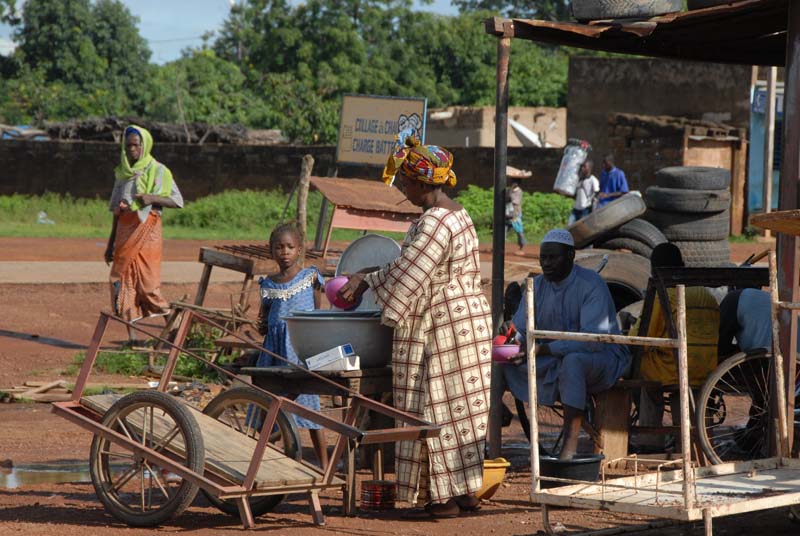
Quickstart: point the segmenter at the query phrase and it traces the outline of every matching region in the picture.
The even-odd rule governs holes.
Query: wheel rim
[[[768,437],[769,421],[771,357],[766,355],[732,358],[728,364],[714,373],[703,388],[699,416],[699,430],[704,451],[714,464],[725,462],[763,458],[768,456]]]
[[[191,483],[167,469],[147,460],[140,454],[133,452],[127,447],[98,436],[93,447],[93,478],[96,488],[100,488],[113,511],[118,510],[130,517],[152,517],[175,507],[182,499]],[[122,435],[140,446],[154,450],[191,469],[188,459],[176,454],[193,448],[182,425],[167,409],[144,402],[123,407],[106,425],[109,429]]]
[[[260,438],[260,429],[270,407],[260,400],[246,397],[238,397],[223,400],[207,414],[228,425],[236,431],[256,440]],[[297,454],[297,444],[287,436],[291,433],[281,422],[276,422],[269,440],[272,445],[289,457],[295,458]]]
[[[249,388],[236,388],[224,392],[210,402],[203,412],[208,415],[229,426],[238,433],[242,433],[255,440],[259,439],[261,426],[273,401],[268,396]],[[291,418],[282,411],[278,413],[275,427],[270,437],[270,444],[290,458],[301,460],[302,452],[299,436]],[[253,516],[260,516],[274,509],[283,499],[285,495],[269,495],[248,498]],[[238,507],[233,501],[220,499],[212,494],[202,490],[207,499],[222,512],[235,516],[239,516]]]

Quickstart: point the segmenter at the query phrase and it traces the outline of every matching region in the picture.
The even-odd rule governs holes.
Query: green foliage
[[[5,121],[42,123],[46,119],[62,119],[95,115],[121,115],[141,112],[151,68],[148,63],[150,52],[136,26],[137,20],[119,0],[99,0],[93,4],[86,0],[65,0],[57,2],[46,0],[27,0],[21,24],[13,36],[20,45],[15,52],[16,69],[3,65],[4,72],[17,71],[7,80],[4,96],[0,98],[0,115]]]
[[[164,210],[164,238],[209,239],[267,240],[270,232],[281,220],[287,200],[287,194],[279,190],[265,191],[234,191],[207,196],[187,203],[182,210]],[[42,196],[28,196],[22,195],[0,196],[0,236],[96,237],[107,238],[110,228],[111,218],[105,199],[80,199],[48,193]],[[526,231],[531,239],[552,228],[565,225],[573,201],[556,194],[524,193],[523,198],[523,215]],[[482,239],[486,239],[492,228],[493,191],[471,185],[456,198],[469,212]],[[310,240],[314,238],[322,197],[317,191],[308,193],[308,231]],[[352,240],[359,236],[358,231],[338,230],[333,233],[333,240]],[[47,212],[47,217],[57,222],[53,225],[36,224],[39,211]],[[288,222],[296,218],[296,198],[293,198],[285,217]]]
[[[574,201],[558,194],[537,192],[533,193],[524,192],[522,204],[523,214],[523,221],[527,238],[531,241],[554,228],[563,227],[566,223]],[[471,216],[481,238],[485,240],[493,225],[493,189],[483,189],[471,184],[466,190],[460,192],[456,200],[464,206]],[[513,238],[510,234],[508,240]]]
[[[212,50],[195,50],[187,53],[180,59],[169,63],[158,69],[154,76],[150,91],[150,98],[145,107],[148,116],[157,120],[178,123],[200,121],[216,124],[245,123],[254,100],[251,94],[244,89],[245,77],[235,65],[217,57]]]

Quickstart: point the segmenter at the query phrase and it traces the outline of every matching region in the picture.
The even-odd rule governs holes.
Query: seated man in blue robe
[[[535,316],[535,329],[542,330],[604,334],[620,334],[613,300],[606,284],[596,272],[574,264],[575,251],[572,236],[566,230],[556,229],[548,232],[542,241],[539,258],[543,274],[534,278]],[[564,408],[564,443],[559,459],[570,459],[577,453],[578,437],[586,405],[587,395],[609,389],[629,368],[631,358],[627,346],[607,343],[539,339],[536,348],[537,395],[539,404],[551,406],[560,401]],[[528,402],[528,382],[526,356],[527,305],[524,298],[513,319],[523,351],[502,368],[507,384],[516,398]]]

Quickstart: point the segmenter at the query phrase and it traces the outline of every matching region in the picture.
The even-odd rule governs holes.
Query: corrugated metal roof
[[[788,4],[789,0],[745,0],[699,10],[670,14],[643,20],[616,20],[594,21],[588,24],[535,20],[494,18],[486,20],[486,33],[496,35],[588,49],[638,55],[723,63],[781,66],[785,65]]]

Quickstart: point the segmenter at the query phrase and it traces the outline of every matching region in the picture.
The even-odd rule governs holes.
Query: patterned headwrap
[[[421,145],[419,139],[415,136],[408,136],[389,157],[382,176],[385,183],[391,185],[396,174],[401,171],[410,178],[432,185],[446,185],[452,187],[457,184],[456,173],[452,170],[453,162],[453,155],[445,149],[434,145]]]

